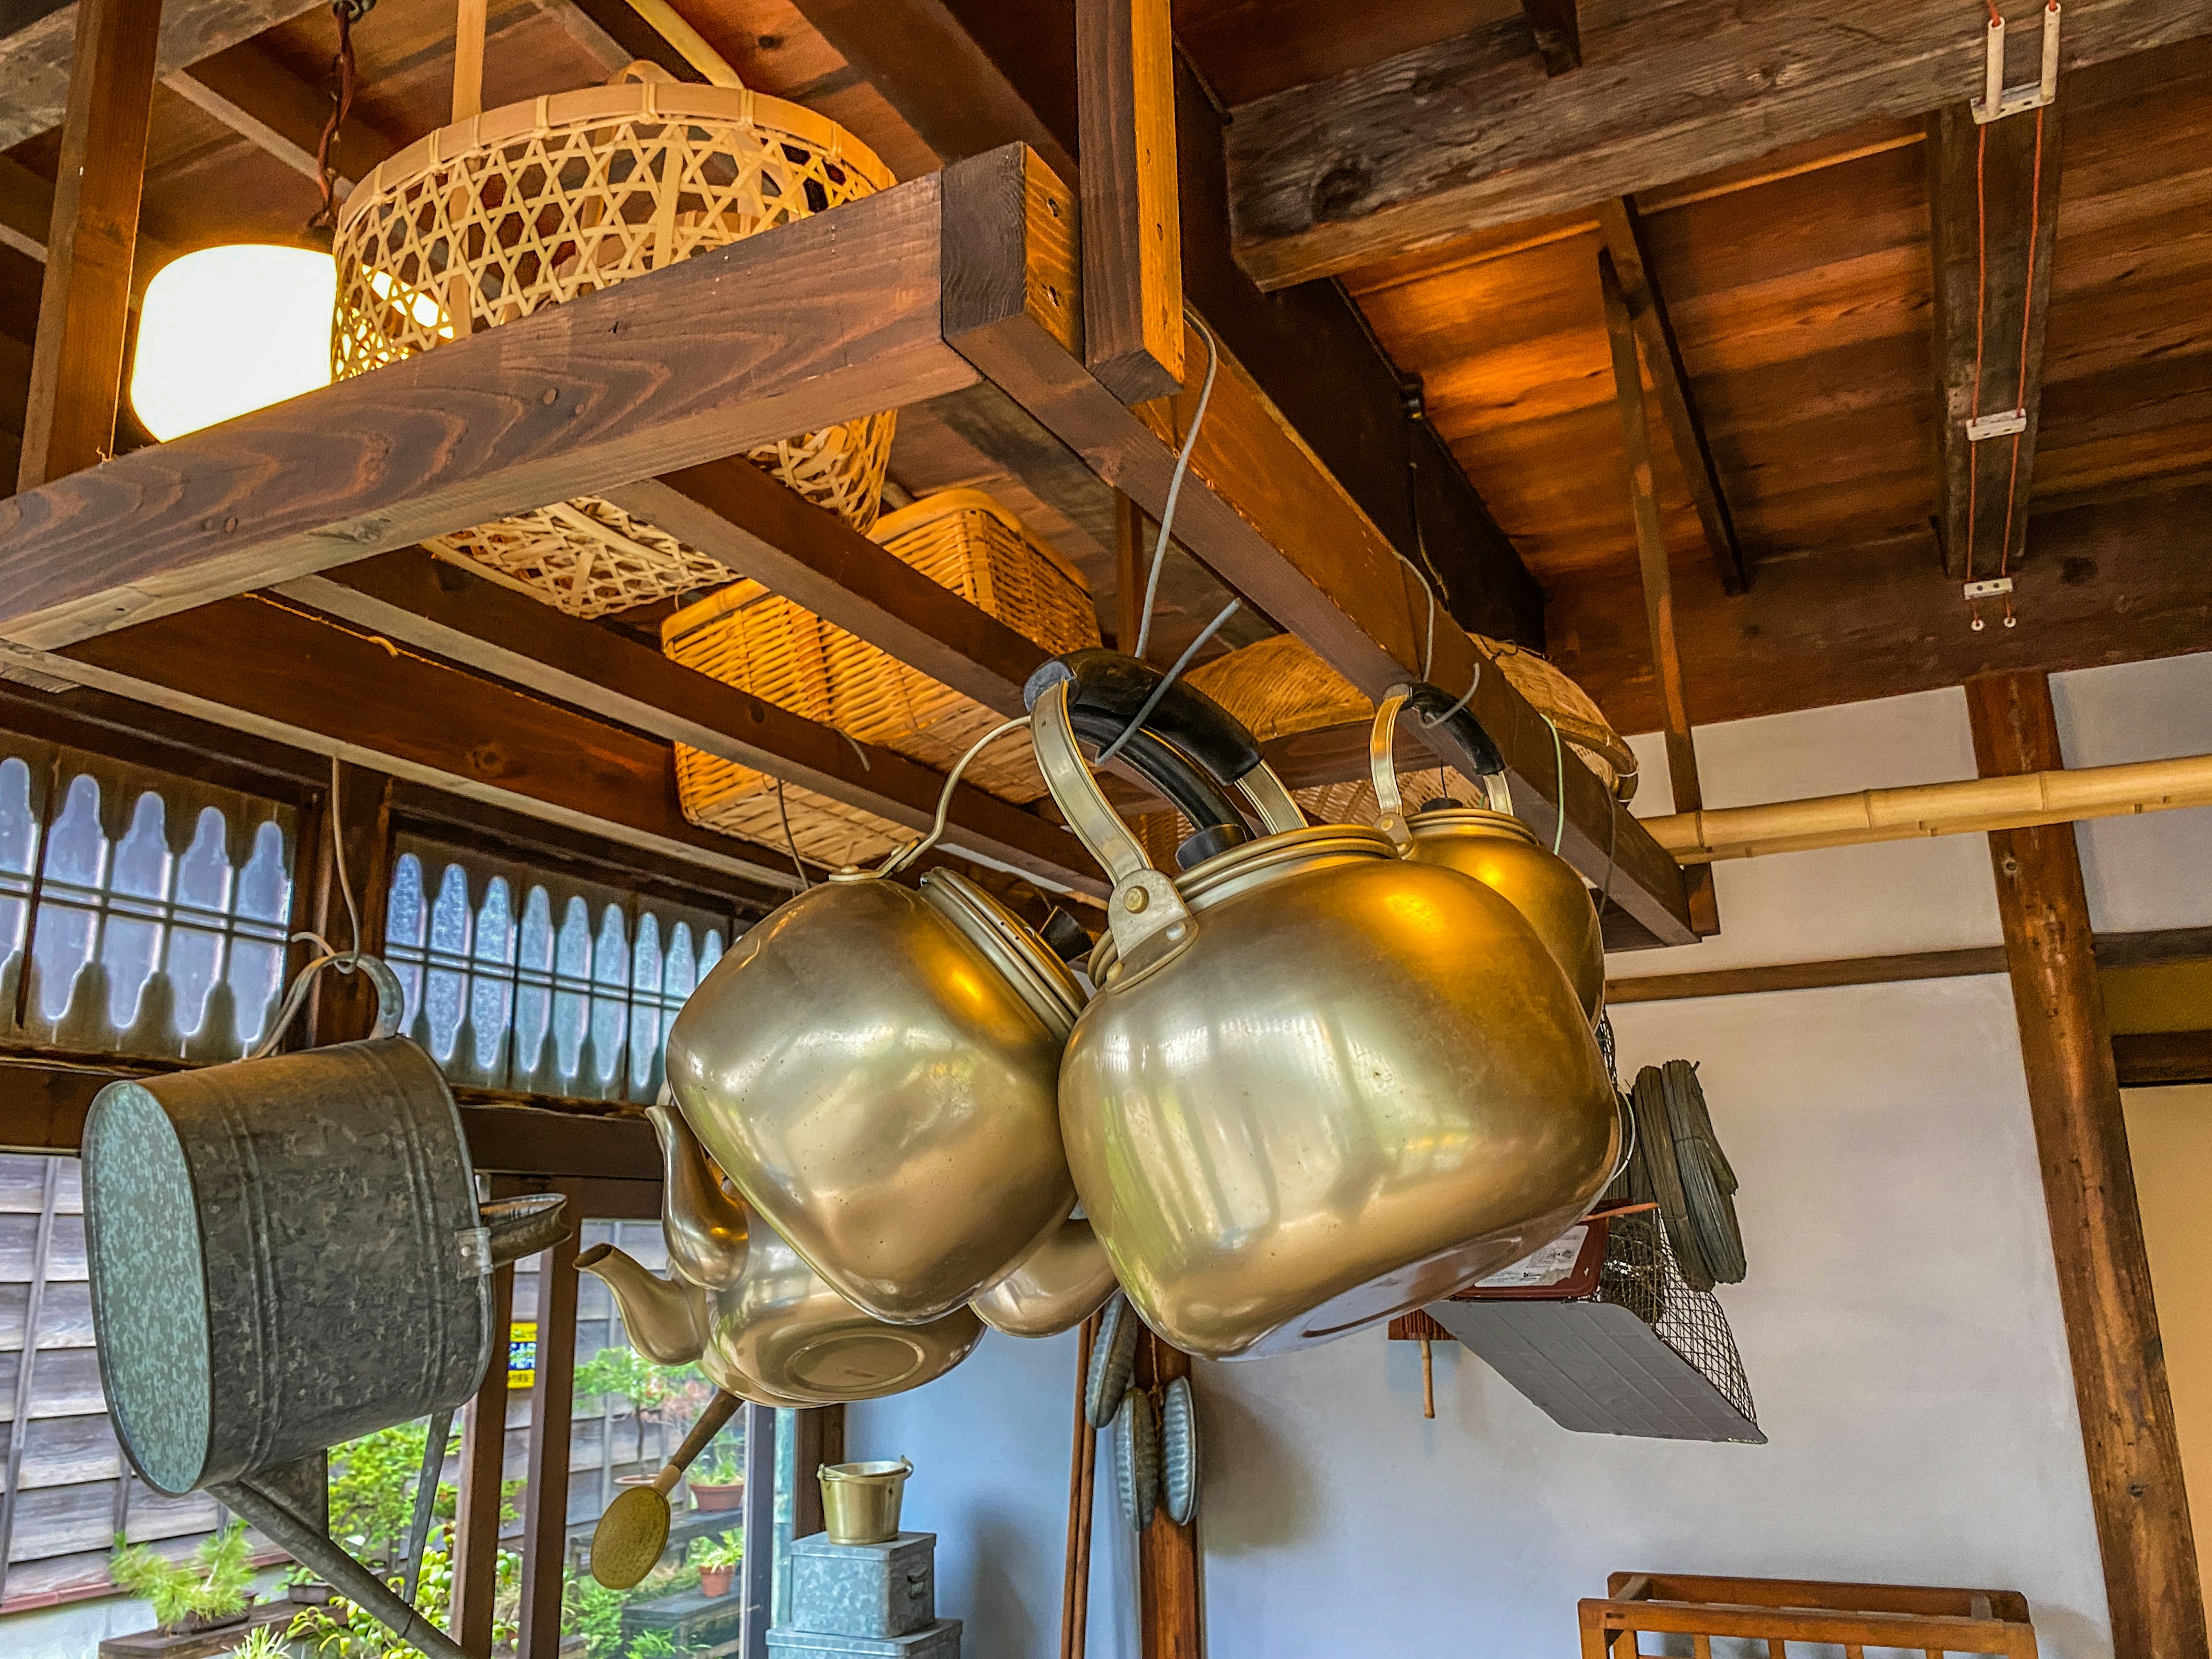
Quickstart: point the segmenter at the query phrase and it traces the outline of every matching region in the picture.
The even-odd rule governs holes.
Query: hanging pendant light
[[[350,28],[375,0],[336,0],[331,8],[338,30],[332,110],[318,148],[322,203],[306,230],[317,246],[252,244],[216,246],[185,254],[155,273],[143,296],[130,394],[131,406],[149,433],[164,441],[327,386],[332,381],[331,335],[337,283],[330,248],[337,202],[333,146],[354,99],[356,76]]]

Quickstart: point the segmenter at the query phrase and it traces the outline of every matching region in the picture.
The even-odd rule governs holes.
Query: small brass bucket
[[[818,1467],[823,1497],[825,1529],[831,1542],[841,1545],[871,1545],[889,1542],[899,1534],[902,1485],[912,1471],[911,1463],[902,1457],[895,1462],[854,1462]]]

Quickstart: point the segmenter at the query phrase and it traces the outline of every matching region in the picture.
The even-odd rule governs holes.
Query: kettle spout
[[[576,1266],[605,1281],[619,1308],[630,1340],[651,1358],[665,1365],[696,1363],[704,1351],[710,1313],[705,1292],[695,1286],[655,1276],[621,1249],[607,1243],[585,1249],[576,1258]]]
[[[672,1268],[679,1278],[708,1291],[726,1290],[737,1282],[746,1265],[749,1220],[744,1205],[726,1196],[708,1163],[704,1148],[678,1109],[663,1102],[646,1110],[660,1141],[664,1162],[663,1231]]]

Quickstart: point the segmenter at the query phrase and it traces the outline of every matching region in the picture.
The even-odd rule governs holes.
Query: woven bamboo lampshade
[[[738,87],[677,82],[653,64],[633,64],[611,84],[489,111],[434,132],[378,167],[344,202],[335,244],[339,280],[331,353],[336,377],[348,377],[889,187],[894,178],[870,150],[835,123],[805,108]],[[433,548],[470,558],[574,615],[590,617],[733,580],[736,573],[599,498],[582,496],[438,539]],[[863,531],[877,516],[896,416],[890,410],[753,450],[749,457]]]

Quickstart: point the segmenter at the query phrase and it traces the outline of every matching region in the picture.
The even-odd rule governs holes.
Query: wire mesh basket
[[[895,179],[867,148],[826,117],[744,88],[677,82],[653,65],[632,64],[615,83],[495,109],[433,133],[380,165],[346,198],[335,240],[339,283],[333,330],[333,374],[344,379],[884,189]],[[596,497],[580,497],[433,540],[434,550],[469,558],[570,614],[591,617],[734,580],[737,573]],[[747,453],[808,498],[866,531],[877,517],[896,416],[886,411],[756,448]]]
[[[1746,1372],[1729,1321],[1717,1297],[1710,1291],[1696,1289],[1685,1279],[1669,1239],[1655,1212],[1615,1218],[1610,1223],[1606,1254],[1594,1300],[1628,1309],[1715,1389],[1747,1422],[1756,1425],[1756,1413]]]
[[[1002,716],[754,582],[742,581],[671,616],[662,628],[665,655],[864,743],[880,744],[943,772]],[[1099,642],[1095,608],[1080,581],[1006,509],[983,492],[963,489],[928,496],[881,519],[871,534],[890,551],[1054,654]],[[701,825],[776,846],[788,841],[802,856],[835,867],[884,855],[905,834],[891,823],[800,787],[779,787],[766,774],[681,744],[676,748],[679,798],[686,816]],[[963,779],[1003,799],[1026,804],[1047,793],[1029,744],[1012,736],[976,756]]]

